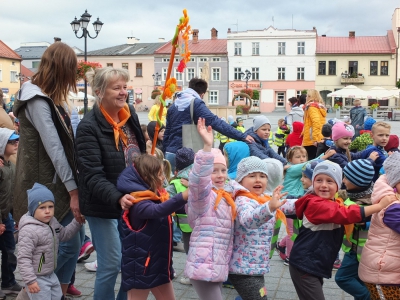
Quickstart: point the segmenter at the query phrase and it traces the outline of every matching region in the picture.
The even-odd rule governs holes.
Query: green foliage
[[[306,89],[302,90],[301,93],[302,95],[306,95],[308,92],[308,90]]]
[[[239,115],[243,114],[243,107],[242,109],[243,106],[242,105],[238,105],[236,108],[236,114]]]
[[[360,151],[365,150],[368,145],[372,145],[373,143],[370,133],[366,132],[359,136],[350,144],[349,149],[351,150],[355,150]]]
[[[253,90],[253,99],[255,100],[259,100],[260,98],[260,94],[258,90]]]
[[[400,89],[400,78],[396,83],[396,87]]]
[[[348,77],[351,78],[358,78],[358,73],[354,72]]]

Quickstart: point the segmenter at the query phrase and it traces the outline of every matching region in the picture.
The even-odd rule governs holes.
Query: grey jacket
[[[54,216],[50,221],[49,224],[44,223],[31,216],[27,213],[21,217],[19,225],[18,255],[17,260],[19,271],[25,284],[29,285],[35,282],[37,277],[52,274],[56,267],[59,241],[67,241],[80,230],[81,226],[74,218],[71,223],[65,227],[60,224]]]
[[[291,131],[293,131],[292,128],[292,124],[297,121],[298,122],[304,123],[303,116],[304,116],[304,112],[302,108],[300,107],[292,107],[292,108],[287,117],[286,118],[286,123],[291,126]]]

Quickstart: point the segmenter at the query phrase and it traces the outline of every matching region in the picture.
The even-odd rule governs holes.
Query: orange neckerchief
[[[241,190],[235,195],[238,196],[244,196],[257,201],[259,204],[263,204],[266,203],[271,200],[271,197],[269,196],[259,196],[253,193],[242,190]],[[276,212],[276,219],[281,221],[281,222],[285,224],[286,230],[289,236],[290,236],[290,234],[288,228],[285,214],[279,209],[277,209]]]
[[[160,196],[159,196],[155,193],[149,190],[143,191],[134,192],[130,193],[131,196],[135,198],[136,199],[131,202],[134,204],[135,204],[141,201],[146,200],[161,201],[162,203],[169,199],[169,196],[168,191],[167,193],[165,189],[161,190],[159,190],[159,192]]]
[[[237,213],[236,209],[236,205],[232,196],[232,195],[223,189],[216,190],[218,189],[213,188],[213,190],[217,195],[216,201],[214,206],[214,210],[217,210],[219,204],[222,198],[224,198],[229,206],[231,207],[232,216],[232,220],[234,221],[236,217]]]
[[[348,225],[344,225],[346,238],[350,243],[350,238],[352,235],[354,228],[354,224],[346,224]],[[341,206],[348,207],[344,205],[344,200],[341,198],[336,198],[335,201],[337,203]]]
[[[128,138],[124,132],[123,132],[122,128],[131,116],[128,104],[125,104],[124,108],[121,109],[118,113],[118,114],[120,121],[119,123],[116,123],[109,115],[103,107],[104,106],[100,105],[100,109],[105,118],[110,125],[112,125],[114,133],[114,137],[116,145],[117,150],[119,150],[119,139],[120,137],[126,147]]]

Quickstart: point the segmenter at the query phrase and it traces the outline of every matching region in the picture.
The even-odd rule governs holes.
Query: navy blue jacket
[[[333,149],[337,152],[329,158],[327,159],[338,164],[342,169],[349,163],[348,158],[346,154],[346,150],[345,150],[334,145],[335,146],[331,146],[329,150]],[[351,159],[352,160],[363,159],[367,159],[374,165],[376,164],[375,163],[372,159],[368,158],[372,151],[368,151],[364,150],[363,151],[354,153],[350,151]]]
[[[250,151],[250,155],[253,156],[259,157],[260,159],[271,158],[277,159],[285,165],[288,161],[286,159],[279,155],[269,146],[268,141],[268,140],[264,141],[254,132],[253,127],[251,127],[243,134],[252,136],[255,142],[251,143],[246,141],[249,147]]]
[[[162,203],[160,201],[144,200],[132,206],[129,211],[125,211],[122,216],[121,227],[122,253],[121,273],[122,275],[122,287],[125,292],[131,289],[148,289],[168,283],[173,279],[172,256],[172,238],[173,232],[172,225],[171,214],[185,205],[186,201],[182,197],[181,192],[172,198]],[[124,194],[128,194],[135,191],[144,191],[149,189],[148,185],[145,183],[137,172],[132,164],[124,170],[118,179],[117,186],[118,190]]]
[[[373,180],[374,183],[377,180],[380,175],[379,171],[382,167],[385,160],[388,156],[388,155],[384,148],[380,146],[378,146],[368,145],[366,149],[361,152],[361,157],[359,158],[367,159],[371,153],[375,151],[378,152],[379,156],[375,161],[374,164],[375,174]]]
[[[182,125],[191,123],[190,108],[190,104],[184,111],[179,111],[174,102],[168,110],[166,121],[166,128],[163,140],[163,148],[165,152],[175,153],[178,149],[182,148]],[[210,111],[202,100],[196,98],[194,102],[193,117],[194,124],[197,124],[198,118],[200,117],[205,119],[206,126],[212,126],[213,130],[217,131],[230,138],[241,141],[245,141],[246,135],[242,133],[220,119]]]

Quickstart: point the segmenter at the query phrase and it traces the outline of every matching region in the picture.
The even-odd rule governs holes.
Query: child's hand
[[[371,153],[369,157],[371,159],[374,161],[379,157],[379,153],[376,151],[375,151]]]
[[[180,182],[183,186],[188,187],[189,181],[183,178],[182,179],[181,177]]]
[[[5,232],[6,228],[5,229],[5,224],[0,224],[0,235],[1,235]]]
[[[40,290],[40,288],[37,282],[35,282],[29,285],[28,286],[29,292],[33,294],[36,293],[38,293]]]
[[[268,202],[269,204],[270,211],[273,212],[277,209],[279,208],[286,203],[287,200],[285,199],[281,201],[281,197],[282,198],[288,194],[287,192],[283,193],[281,193],[281,192],[284,187],[281,185],[274,189],[272,196],[272,199]]]
[[[291,167],[291,165],[287,165],[289,164],[286,165],[283,167],[284,171],[285,171]]]
[[[388,195],[384,197],[380,200],[379,204],[381,209],[384,209],[385,208],[392,203],[397,200],[397,197],[394,195]]]
[[[125,194],[124,196],[119,199],[119,204],[120,204],[122,209],[125,210],[129,210],[129,208],[133,205],[132,201],[136,199],[132,196],[128,194]]]
[[[198,119],[197,128],[198,132],[202,138],[204,143],[204,150],[208,152],[211,151],[211,148],[213,144],[213,135],[211,126],[206,127],[204,118],[200,118]]]

